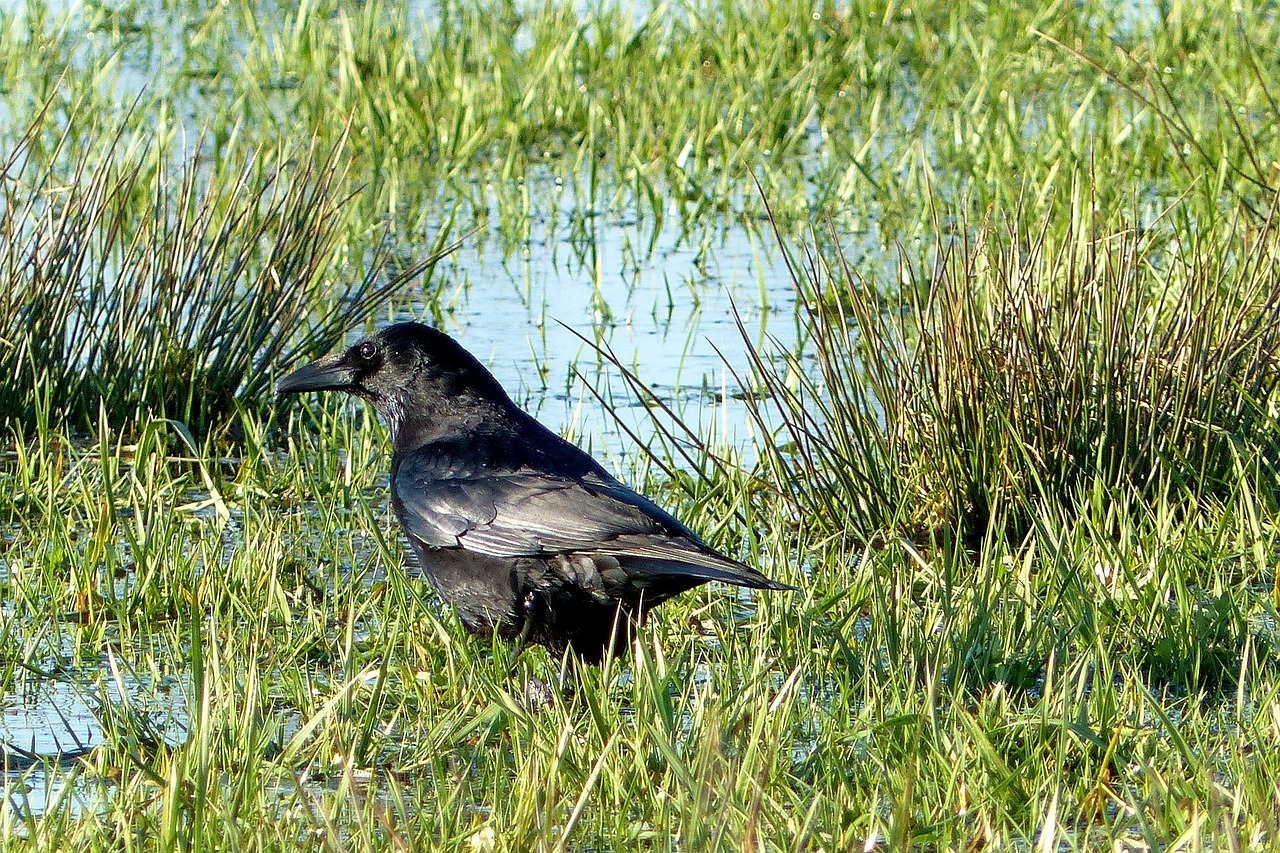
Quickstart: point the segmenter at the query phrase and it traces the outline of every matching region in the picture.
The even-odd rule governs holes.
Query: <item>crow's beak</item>
[[[334,390],[348,390],[354,386],[357,374],[346,362],[345,353],[340,352],[325,356],[296,370],[279,381],[276,387],[277,394],[285,394],[311,391]]]

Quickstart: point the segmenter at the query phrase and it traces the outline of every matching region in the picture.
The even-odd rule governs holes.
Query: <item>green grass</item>
[[[663,5],[653,8],[444,4],[418,19],[391,3],[317,4],[281,11],[232,2],[89,4],[67,16],[36,3],[0,15],[0,232],[0,702],[17,707],[54,683],[77,691],[94,719],[67,723],[102,735],[62,762],[7,743],[0,846],[14,850],[1098,849],[1275,849],[1280,815],[1276,321],[1276,13],[1264,4],[1164,4],[1142,15],[1116,3]],[[436,311],[438,279],[403,281],[455,233],[517,255],[544,217],[584,255],[608,214],[634,218],[656,235],[674,217],[689,244],[714,255],[723,228],[773,224],[796,273],[801,352],[789,353],[745,327],[754,360],[735,367],[755,416],[750,444],[720,447],[656,408],[648,455],[627,466],[628,478],[724,548],[802,591],[745,598],[726,588],[701,589],[663,607],[628,658],[587,670],[530,651],[508,678],[505,644],[473,638],[401,566],[403,554],[385,496],[385,433],[366,412],[334,404],[277,407],[265,393],[279,371],[382,315]],[[529,679],[564,685],[554,704],[536,708],[524,694]],[[626,388],[644,397],[644,363]]]
[[[444,3],[431,16],[411,17],[400,4],[372,2],[358,9],[321,1],[275,15],[239,2],[189,9],[158,2],[95,5],[66,22],[36,2],[0,22],[12,130],[52,95],[49,134],[60,135],[70,113],[112,114],[160,141],[179,142],[195,128],[216,164],[290,140],[316,138],[330,147],[352,126],[347,155],[363,212],[392,219],[403,235],[419,234],[441,204],[464,203],[474,217],[524,218],[527,183],[547,166],[589,210],[623,204],[645,217],[677,216],[690,223],[761,209],[743,174],[756,169],[777,211],[795,223],[830,214],[874,247],[930,236],[935,201],[970,216],[1027,203],[1034,212],[1067,213],[1062,192],[1083,176],[1108,217],[1136,209],[1149,217],[1186,192],[1195,197],[1188,213],[1201,220],[1230,215],[1239,203],[1264,212],[1275,185],[1276,86],[1262,46],[1274,42],[1276,18],[1264,3],[1231,7],[1170,3],[1166,20],[1101,1],[1033,7],[930,3],[778,6],[661,4],[649,12],[600,3],[586,15],[565,4],[535,4],[523,10],[500,0],[479,5]],[[97,144],[89,122],[75,130],[72,151]]]
[[[1098,230],[1085,214],[1079,232],[1025,234],[984,224],[970,240],[942,249],[931,282],[921,282],[922,272],[904,266],[905,294],[889,304],[841,257],[819,258],[806,249],[791,261],[810,344],[805,353],[770,360],[768,352],[756,348],[749,383],[764,392],[748,399],[762,430],[775,422],[784,441],[767,445],[771,479],[784,485],[817,526],[872,544],[902,535],[918,543],[957,538],[975,549],[991,537],[1019,540],[1030,533],[1043,513],[1114,504],[1126,512],[1152,505],[1195,512],[1232,500],[1243,479],[1269,496],[1276,481],[1280,434],[1274,415],[1280,355],[1276,237],[1269,221],[1259,230],[1169,241],[1133,230],[1091,238]],[[817,370],[808,375],[802,359],[815,354]]]
[[[702,590],[664,609],[630,661],[566,674],[572,692],[550,707],[530,710],[522,696],[523,678],[557,679],[559,664],[536,650],[508,680],[504,648],[468,637],[405,577],[376,482],[384,464],[380,432],[336,412],[320,415],[324,441],[303,436],[287,456],[267,451],[252,431],[240,464],[231,469],[165,456],[157,434],[125,452],[110,431],[91,447],[36,443],[11,463],[9,571],[7,696],[54,671],[104,700],[98,714],[107,741],[55,777],[71,780],[76,797],[5,829],[39,847],[114,846],[123,837],[146,849],[229,848],[417,849],[494,841],[498,849],[554,847],[565,834],[577,846],[856,848],[873,835],[947,850],[966,843],[1033,844],[1052,812],[1060,841],[1077,850],[1123,840],[1167,843],[1185,833],[1220,845],[1274,832],[1276,715],[1275,608],[1272,589],[1275,518],[1245,489],[1208,525],[1191,527],[1172,517],[1114,519],[1114,531],[1084,517],[1045,518],[1022,546],[995,544],[976,559],[959,551],[922,552],[899,546],[864,552],[821,542],[802,545],[808,577],[800,577],[783,512],[742,504],[747,519],[716,536],[726,547],[745,531],[756,564],[806,591],[765,597],[744,608],[726,589]],[[175,722],[145,717],[161,674],[175,676],[189,718]],[[708,493],[683,501],[683,515],[707,530],[720,513],[714,480]],[[209,494],[205,474],[232,515],[183,497]],[[118,677],[127,686],[128,700],[108,692]]]
[[[225,426],[235,413],[238,397],[255,406],[265,395],[275,366],[336,345],[347,330],[430,266],[450,233],[448,218],[439,226],[435,252],[393,274],[386,271],[391,245],[375,233],[365,233],[355,259],[342,257],[352,251],[340,146],[324,155],[312,149],[262,151],[238,164],[221,163],[235,172],[225,184],[197,159],[171,164],[166,150],[121,137],[119,128],[99,127],[109,141],[72,158],[68,177],[54,165],[42,166],[35,150],[43,114],[36,118],[5,161],[0,200],[0,275],[5,283],[0,306],[0,373],[13,378],[0,391],[0,426],[68,421],[83,429],[102,413],[114,424],[136,423],[159,414],[176,418],[200,432]],[[55,160],[74,141],[69,130],[56,141]]]

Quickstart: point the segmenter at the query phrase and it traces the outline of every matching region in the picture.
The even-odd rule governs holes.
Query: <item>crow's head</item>
[[[444,433],[508,413],[515,407],[494,377],[470,354],[445,333],[421,324],[410,322],[389,326],[341,351],[334,352],[300,368],[279,381],[276,389],[279,394],[331,390],[345,391],[369,402],[386,421],[398,445],[406,424],[412,424],[414,432]]]

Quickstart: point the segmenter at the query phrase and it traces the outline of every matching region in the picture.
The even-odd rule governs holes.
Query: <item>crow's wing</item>
[[[477,467],[440,466],[427,457],[410,457],[399,466],[392,486],[401,520],[412,534],[432,546],[461,547],[488,555],[508,557],[545,555],[590,549],[623,535],[671,535],[697,540],[692,532],[648,500],[598,472],[587,472],[579,479],[523,469],[502,471]]]
[[[575,553],[615,557],[629,565],[635,572],[648,575],[679,575],[766,588],[779,587],[761,574],[709,548],[692,531],[644,497],[596,470],[576,479],[523,469],[512,471],[442,469],[430,460],[409,458],[400,465],[392,485],[396,510],[407,533],[425,544],[437,547],[458,547],[496,557],[546,556]]]

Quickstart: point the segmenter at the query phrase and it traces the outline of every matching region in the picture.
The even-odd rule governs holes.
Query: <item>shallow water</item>
[[[497,238],[471,241],[438,268],[432,286],[441,290],[442,327],[487,364],[516,400],[550,426],[605,454],[629,450],[631,442],[583,382],[603,393],[641,437],[653,432],[645,407],[628,387],[618,368],[600,357],[591,344],[607,349],[696,431],[718,443],[741,444],[747,437],[748,410],[738,389],[749,376],[748,341],[767,350],[793,351],[799,343],[794,288],[773,237],[732,222],[709,225],[700,232],[683,232],[672,215],[659,227],[614,213],[591,213],[591,234],[585,248],[568,232],[569,203],[561,193],[549,195],[563,204],[562,216],[535,220],[530,239],[505,259]],[[407,306],[400,316],[422,318],[421,306]],[[747,337],[736,326],[734,308],[742,318]]]
[[[187,711],[181,680],[173,676],[154,678],[122,672],[118,663],[107,660],[100,669],[54,678],[28,678],[24,689],[4,697],[0,721],[0,742],[3,746],[4,771],[0,809],[8,812],[0,820],[19,820],[41,814],[48,805],[69,796],[76,811],[91,807],[87,790],[77,785],[74,775],[65,771],[80,758],[108,741],[103,708],[110,705],[112,714],[135,714],[135,723],[171,747],[185,740]]]

